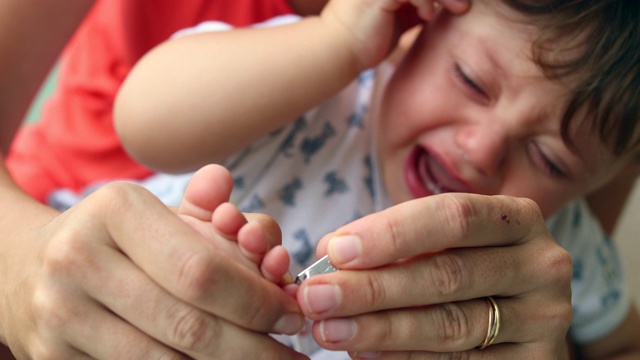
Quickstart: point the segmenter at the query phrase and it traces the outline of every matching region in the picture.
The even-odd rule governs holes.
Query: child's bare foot
[[[286,250],[280,245],[281,235],[279,227],[272,218],[261,214],[243,214],[233,205],[228,202],[233,186],[233,181],[231,175],[224,167],[217,165],[210,165],[204,167],[195,173],[188,185],[182,202],[177,213],[188,223],[208,239],[213,246],[234,256],[250,268],[257,270],[268,280],[280,284],[286,284],[290,282],[290,276],[288,276],[289,256]]]

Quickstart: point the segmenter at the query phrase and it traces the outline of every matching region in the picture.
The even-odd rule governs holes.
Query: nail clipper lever
[[[298,274],[295,280],[295,284],[301,284],[305,280],[313,276],[338,271],[338,269],[332,266],[327,255],[323,257],[310,266]]]

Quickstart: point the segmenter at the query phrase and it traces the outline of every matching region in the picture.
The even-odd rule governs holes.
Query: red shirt
[[[16,137],[7,160],[7,166],[19,185],[38,200],[44,201],[53,190],[63,188],[77,191],[94,182],[115,179],[140,179],[150,175],[151,171],[132,160],[123,149],[113,127],[112,106],[116,92],[133,65],[142,55],[180,29],[193,26],[205,20],[219,20],[235,26],[244,26],[293,12],[285,0],[98,0],[96,4],[62,54],[56,91],[42,109],[42,116],[36,124],[22,128]]]

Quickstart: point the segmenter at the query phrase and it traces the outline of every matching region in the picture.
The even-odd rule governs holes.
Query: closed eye
[[[549,176],[553,178],[560,179],[567,179],[568,175],[566,171],[560,166],[559,166],[553,161],[534,143],[530,143],[529,148],[533,163],[539,167]]]
[[[465,73],[462,69],[456,62],[454,71],[458,79],[469,89],[475,93],[484,97],[487,97],[487,94],[482,87],[475,82],[467,75]]]
[[[566,178],[566,176],[565,172],[560,169],[557,165],[547,158],[543,156],[543,160],[544,166],[548,174],[553,177],[558,178]]]

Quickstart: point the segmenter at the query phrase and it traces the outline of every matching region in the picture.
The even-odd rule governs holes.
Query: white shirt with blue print
[[[320,238],[338,227],[370,213],[384,209],[390,205],[381,188],[376,165],[372,122],[367,120],[369,100],[371,96],[375,71],[367,71],[338,95],[302,116],[291,124],[271,134],[232,157],[224,164],[233,174],[235,187],[231,199],[242,211],[266,213],[278,221],[282,230],[284,246],[289,250],[292,260],[291,272],[296,274],[316,260],[315,253],[316,244]],[[296,347],[307,351],[318,348],[311,336],[307,334],[294,339]]]
[[[224,165],[233,173],[235,187],[231,199],[242,211],[267,213],[279,222],[283,233],[283,244],[290,252],[292,259],[291,273],[295,274],[315,261],[315,246],[322,236],[357,218],[383,209],[391,205],[382,187],[376,160],[375,131],[369,118],[371,100],[378,88],[376,83],[384,82],[391,70],[388,65],[365,72],[340,93],[287,126],[272,133],[229,158]],[[572,283],[574,315],[571,334],[578,343],[590,342],[608,334],[619,325],[627,313],[630,305],[629,293],[616,247],[604,234],[582,199],[569,204],[548,221],[552,234],[571,255],[575,264]],[[142,183],[169,205],[178,205],[191,174],[177,175],[157,174]],[[282,341],[312,356],[316,360],[350,358],[343,352],[332,352],[319,348],[308,332],[294,337],[277,337]],[[197,32],[225,30],[232,27],[226,24],[210,22],[184,31],[181,35]],[[76,201],[81,197],[62,190],[53,198],[61,208]],[[272,20],[269,25],[296,21],[297,17],[289,16]]]
[[[621,258],[616,245],[604,232],[590,210],[585,199],[579,199],[570,203],[546,222],[552,234],[563,248],[569,252],[573,260],[572,295],[572,301],[574,312],[573,323],[570,333],[575,341],[582,344],[594,341],[608,334],[621,324],[628,313],[631,303],[631,299]]]

